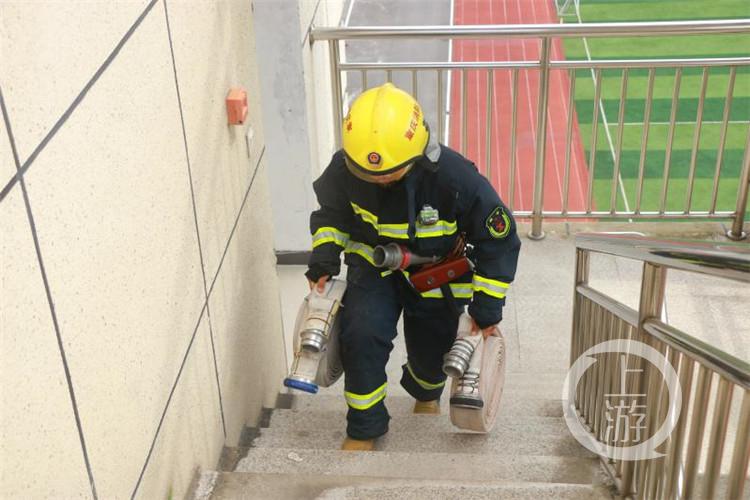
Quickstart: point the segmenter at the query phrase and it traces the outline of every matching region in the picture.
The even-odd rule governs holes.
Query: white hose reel
[[[472,318],[464,312],[459,319],[457,339],[449,352],[445,355],[443,371],[452,378],[450,396],[450,416],[452,424],[461,429],[485,433],[490,432],[495,423],[503,390],[505,371],[505,342],[498,328],[485,340],[481,334],[472,335]]]
[[[346,281],[333,279],[326,283],[323,293],[313,289],[301,305],[295,322],[294,347],[295,356],[289,377],[284,380],[284,386],[310,393],[317,393],[319,386],[328,387],[337,381],[344,372],[340,357],[338,336],[340,329],[340,318],[339,313],[346,286]]]

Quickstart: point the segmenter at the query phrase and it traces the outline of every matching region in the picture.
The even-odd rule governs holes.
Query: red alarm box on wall
[[[241,125],[245,122],[248,111],[247,94],[245,90],[241,88],[231,88],[226,99],[227,112],[228,118],[228,124],[233,125]]]

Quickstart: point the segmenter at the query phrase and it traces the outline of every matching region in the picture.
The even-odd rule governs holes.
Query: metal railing
[[[644,431],[646,436],[652,435],[671,416],[674,429],[657,450],[664,456],[645,460],[625,460],[622,454],[602,461],[622,496],[638,498],[717,498],[723,490],[722,497],[733,500],[744,497],[750,453],[750,365],[667,324],[662,318],[668,269],[703,273],[719,279],[737,280],[750,284],[750,246],[733,243],[723,244],[661,240],[615,234],[583,234],[576,237],[577,254],[571,354],[571,364],[592,346],[611,340],[623,345],[627,341],[639,341],[657,350],[675,371],[682,391],[682,402],[675,402],[658,367],[624,349],[627,354],[607,353],[599,356],[596,365],[585,372],[572,396],[580,419],[595,440],[613,446],[617,438],[609,431],[611,404],[607,406],[607,396],[628,394],[645,398]],[[643,261],[639,309],[635,310],[589,286],[590,253],[601,253]],[[722,460],[728,440],[733,434],[734,440],[728,473],[722,474]],[[733,396],[742,396],[739,411],[730,419]],[[629,372],[641,374],[624,380],[617,374]],[[679,411],[679,417],[674,421],[674,410]],[[706,461],[701,474],[701,459]]]
[[[736,179],[737,193],[731,208],[717,206],[722,172],[727,170],[724,154],[738,70],[750,67],[750,57],[614,60],[552,60],[553,39],[562,38],[723,35],[750,32],[750,19],[714,21],[516,25],[367,27],[313,28],[310,42],[328,41],[336,141],[340,140],[344,107],[343,80],[360,82],[356,92],[366,89],[376,80],[373,75],[384,75],[389,82],[398,74],[411,80],[411,92],[416,95],[428,79],[434,82],[436,103],[422,102],[423,107],[435,105],[438,135],[447,145],[451,114],[450,93],[445,89],[452,83],[460,88],[461,120],[454,120],[453,127],[460,127],[459,150],[465,154],[467,147],[467,80],[471,71],[478,80],[483,72],[487,90],[484,118],[484,171],[490,175],[493,151],[497,152],[499,145],[491,139],[492,123],[491,105],[499,101],[492,91],[497,73],[509,72],[510,90],[510,113],[507,192],[501,194],[517,217],[532,219],[531,238],[543,238],[542,224],[544,218],[586,219],[688,219],[731,220],[732,224],[727,236],[733,239],[746,238],[743,228],[750,184],[750,132],[747,139]],[[440,40],[483,39],[502,40],[519,38],[539,39],[539,60],[470,62],[352,62],[341,60],[341,41],[392,39]],[[687,182],[680,210],[668,209],[673,144],[677,119],[681,77],[685,68],[702,68],[702,78]],[[618,184],[625,197],[621,176],[625,103],[630,72],[637,69],[648,71],[648,78],[634,208],[618,208]],[[594,183],[603,70],[621,70],[620,104],[617,123],[616,144],[611,144],[613,165],[608,209],[595,209]],[[546,163],[550,71],[564,71],[569,81],[565,135],[564,169],[559,208],[545,206],[544,180],[547,168]],[[700,146],[706,90],[711,73],[720,69],[729,73],[720,130],[720,138],[715,150],[716,157],[710,199],[706,206],[696,207],[695,197],[696,161],[705,150]],[[539,82],[535,121],[533,200],[530,207],[515,207],[515,191],[519,173],[517,137],[519,72],[538,72]],[[588,184],[585,188],[585,202],[577,209],[570,209],[571,153],[576,119],[575,102],[575,71],[584,69],[592,70],[595,94],[588,159],[582,159],[588,172]],[[674,70],[674,83],[665,157],[663,162],[658,200],[649,199],[644,192],[651,112],[656,71],[664,68]],[[644,205],[653,205],[657,209],[647,209]]]

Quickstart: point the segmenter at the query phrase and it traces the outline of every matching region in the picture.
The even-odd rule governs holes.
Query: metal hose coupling
[[[300,334],[300,345],[301,349],[308,352],[317,353],[321,351],[327,340],[325,333],[323,330],[315,328],[309,328],[304,330]]]
[[[468,368],[470,360],[475,350],[475,344],[465,338],[459,338],[454,343],[450,351],[445,354],[442,370],[448,376],[454,378],[461,378]]]
[[[481,409],[485,405],[479,392],[480,374],[472,369],[466,371],[459,381],[455,392],[450,399],[450,405],[462,408],[473,409]]]

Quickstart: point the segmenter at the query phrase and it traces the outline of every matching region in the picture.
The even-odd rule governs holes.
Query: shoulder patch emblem
[[[486,219],[486,226],[491,236],[496,239],[500,239],[504,238],[509,234],[511,227],[511,222],[509,217],[502,206],[497,206]]]

